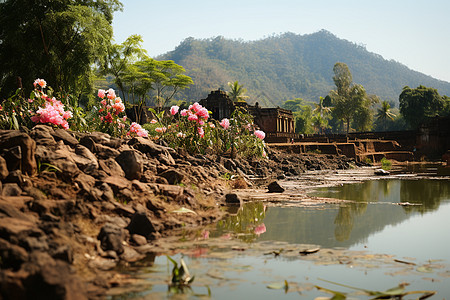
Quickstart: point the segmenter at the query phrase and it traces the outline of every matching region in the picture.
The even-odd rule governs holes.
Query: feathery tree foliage
[[[389,120],[394,121],[395,114],[391,112],[391,105],[386,101],[382,101],[381,106],[381,107],[377,109],[376,117],[378,121],[382,123],[384,131],[385,129],[386,131],[387,121]]]
[[[143,58],[146,53],[146,50],[142,48],[142,37],[139,35],[132,35],[120,44],[111,44],[107,49],[107,54],[101,62],[100,71],[102,75],[106,75],[110,74],[114,76],[114,82],[118,88],[124,101],[127,101],[124,84],[125,78],[124,78],[127,73],[134,73],[126,69],[128,68],[139,59]]]
[[[245,102],[245,99],[249,97],[244,94],[248,91],[243,87],[243,85],[238,84],[238,81],[233,81],[235,82],[228,82],[228,85],[230,89],[231,90],[227,93],[230,98],[233,102]]]
[[[27,85],[26,90],[32,90],[31,83],[37,78],[44,78],[50,84],[66,92],[70,92],[78,95],[83,92],[91,92],[93,74],[92,65],[106,55],[108,46],[112,38],[112,21],[113,13],[122,8],[122,4],[117,0],[90,1],[80,0],[45,0],[41,1],[19,0],[5,0],[0,2],[0,73],[0,84],[1,92],[0,97],[4,98],[21,86],[20,81]]]

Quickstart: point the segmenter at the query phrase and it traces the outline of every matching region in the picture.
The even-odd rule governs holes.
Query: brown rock
[[[122,243],[125,237],[125,233],[123,229],[111,223],[107,223],[101,228],[100,232],[97,237],[98,240],[100,240],[102,249],[105,251],[112,250],[119,254],[123,253],[124,249]]]
[[[66,130],[60,128],[55,130],[50,134],[54,137],[54,139],[57,141],[61,140],[67,145],[74,146],[78,144],[79,143],[77,139],[74,137]]]
[[[36,142],[27,134],[22,132],[16,131],[7,131],[0,134],[0,149],[7,149],[19,146],[21,150],[21,168],[23,173],[30,175],[36,174],[37,166],[35,156]]]
[[[5,179],[8,175],[9,173],[5,159],[1,156],[0,157],[0,180],[1,180]]]
[[[2,195],[5,196],[19,196],[22,194],[22,190],[20,188],[17,183],[4,183],[2,189]]]
[[[128,229],[131,235],[136,234],[143,236],[147,239],[151,239],[152,235],[152,234],[156,232],[155,228],[150,219],[144,212],[138,212],[140,213],[135,213],[132,217],[130,222],[126,229]]]
[[[125,177],[125,173],[122,169],[120,165],[112,158],[109,158],[105,160],[98,160],[99,166],[104,172],[110,176],[118,176]]]
[[[169,169],[159,174],[158,175],[166,179],[167,179],[168,183],[173,185],[176,184],[181,183],[184,177],[184,175],[179,171],[175,169]]]
[[[268,185],[268,192],[271,193],[281,193],[285,191],[286,190],[282,187],[280,185],[276,180]]]
[[[120,155],[116,157],[116,160],[121,167],[125,173],[126,178],[130,180],[136,179],[140,179],[143,171],[143,159],[141,155],[135,150],[124,150]]]

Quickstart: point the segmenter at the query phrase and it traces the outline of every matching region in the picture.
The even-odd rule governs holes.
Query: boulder
[[[111,223],[106,223],[101,229],[97,237],[97,238],[101,243],[101,248],[105,251],[112,250],[119,254],[124,253],[123,243],[125,237],[125,233],[123,229],[116,225]]]
[[[51,133],[51,134],[55,140],[56,141],[62,140],[64,143],[64,144],[72,146],[72,147],[78,144],[79,143],[77,139],[74,137],[66,130],[60,128],[55,130]]]
[[[6,160],[1,156],[0,157],[0,180],[2,180],[6,178],[8,176],[9,172],[7,166]]]
[[[143,160],[141,155],[135,150],[125,150],[118,156],[116,158],[117,163],[119,164],[125,173],[125,177],[130,180],[136,179],[140,179],[143,172]]]
[[[166,179],[168,183],[174,185],[182,182],[184,175],[179,171],[175,169],[168,169],[157,175]]]
[[[153,224],[148,216],[145,212],[138,212],[133,215],[129,224],[126,229],[128,230],[131,235],[136,234],[140,235],[146,238],[147,239],[151,239],[153,234],[157,231],[156,230]]]
[[[272,181],[268,186],[268,192],[271,193],[281,193],[285,191],[286,190],[282,187],[280,185],[277,181]]]
[[[48,253],[35,251],[30,256],[29,261],[23,264],[19,272],[12,273],[8,271],[0,272],[0,295],[5,299],[48,299],[81,300],[88,299],[85,286],[74,273],[68,263],[60,260],[55,260]]]
[[[231,205],[235,206],[236,205],[241,206],[243,204],[243,200],[236,194],[234,193],[230,193],[225,195],[225,202],[227,205]]]
[[[37,166],[35,156],[36,143],[28,134],[18,131],[7,131],[0,134],[0,149],[8,149],[19,146],[21,154],[20,157],[21,169],[24,174],[33,175],[37,170]]]

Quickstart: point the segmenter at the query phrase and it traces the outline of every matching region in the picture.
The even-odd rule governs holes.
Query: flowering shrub
[[[30,98],[25,98],[21,89],[18,89],[15,95],[2,102],[0,112],[0,128],[19,129],[21,125],[30,128],[37,123],[46,124],[66,129],[70,129],[68,120],[74,116],[73,112],[76,111],[78,116],[81,113],[80,108],[76,109],[69,104],[67,110],[65,110],[65,105],[59,100],[52,96],[53,91],[47,84],[45,80],[41,79],[36,79],[33,84],[35,89],[31,93]],[[70,98],[68,94],[66,99]],[[47,93],[43,92],[47,89]]]
[[[231,119],[224,119],[219,122],[214,120],[209,120],[209,113],[207,109],[203,107],[198,103],[194,103],[187,108],[182,110],[177,106],[172,106],[168,112],[163,112],[157,113],[151,109],[155,117],[149,124],[143,125],[155,139],[162,139],[170,146],[174,148],[183,149],[192,154],[209,152],[216,153],[220,155],[226,154],[233,155],[238,154],[244,157],[257,156],[265,156],[264,149],[265,145],[263,141],[265,135],[264,131],[256,130],[250,115],[245,111],[238,109],[234,112]]]
[[[90,113],[90,121],[92,125],[92,129],[107,133],[114,137],[136,136],[147,137],[149,133],[137,123],[133,122],[129,125],[127,116],[125,114],[125,106],[120,97],[117,97],[113,89],[104,90],[99,88],[97,95],[100,100],[99,105],[94,107]]]

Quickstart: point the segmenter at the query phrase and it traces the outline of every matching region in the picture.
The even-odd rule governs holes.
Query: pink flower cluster
[[[120,97],[116,97],[115,91],[112,89],[107,90],[107,91],[100,89],[98,91],[98,97],[102,99],[101,103],[103,107],[98,111],[101,113],[105,111],[106,115],[104,119],[102,119],[109,123],[113,122],[112,121],[112,117],[111,114],[113,114],[117,115],[120,113],[125,111],[125,107]],[[105,95],[106,97],[108,99],[105,99]]]
[[[180,115],[186,117],[190,121],[196,122],[199,127],[197,127],[197,132],[200,137],[203,138],[205,134],[205,132],[202,126],[206,124],[205,123],[208,119],[209,118],[209,114],[208,110],[198,103],[196,102],[188,107],[188,109],[184,109],[180,111]],[[170,110],[172,115],[174,115],[178,113],[179,107],[177,106],[172,106]]]
[[[225,130],[228,129],[230,125],[230,121],[226,118],[223,118],[225,119],[221,119],[223,120],[219,123]]]
[[[265,138],[265,133],[263,131],[259,130],[255,130],[254,135],[255,133],[255,136],[262,140]]]
[[[148,133],[147,130],[143,129],[138,123],[134,122],[131,125],[129,130],[129,134],[134,133],[138,136],[143,137],[148,137]]]
[[[45,94],[41,96],[46,100],[45,107],[41,107],[36,111],[36,115],[30,118],[34,123],[50,123],[57,126],[60,126],[65,129],[69,129],[69,125],[67,120],[73,116],[71,111],[64,111],[64,106],[61,101],[59,101],[54,98],[47,97]],[[43,86],[39,84],[41,87]]]

